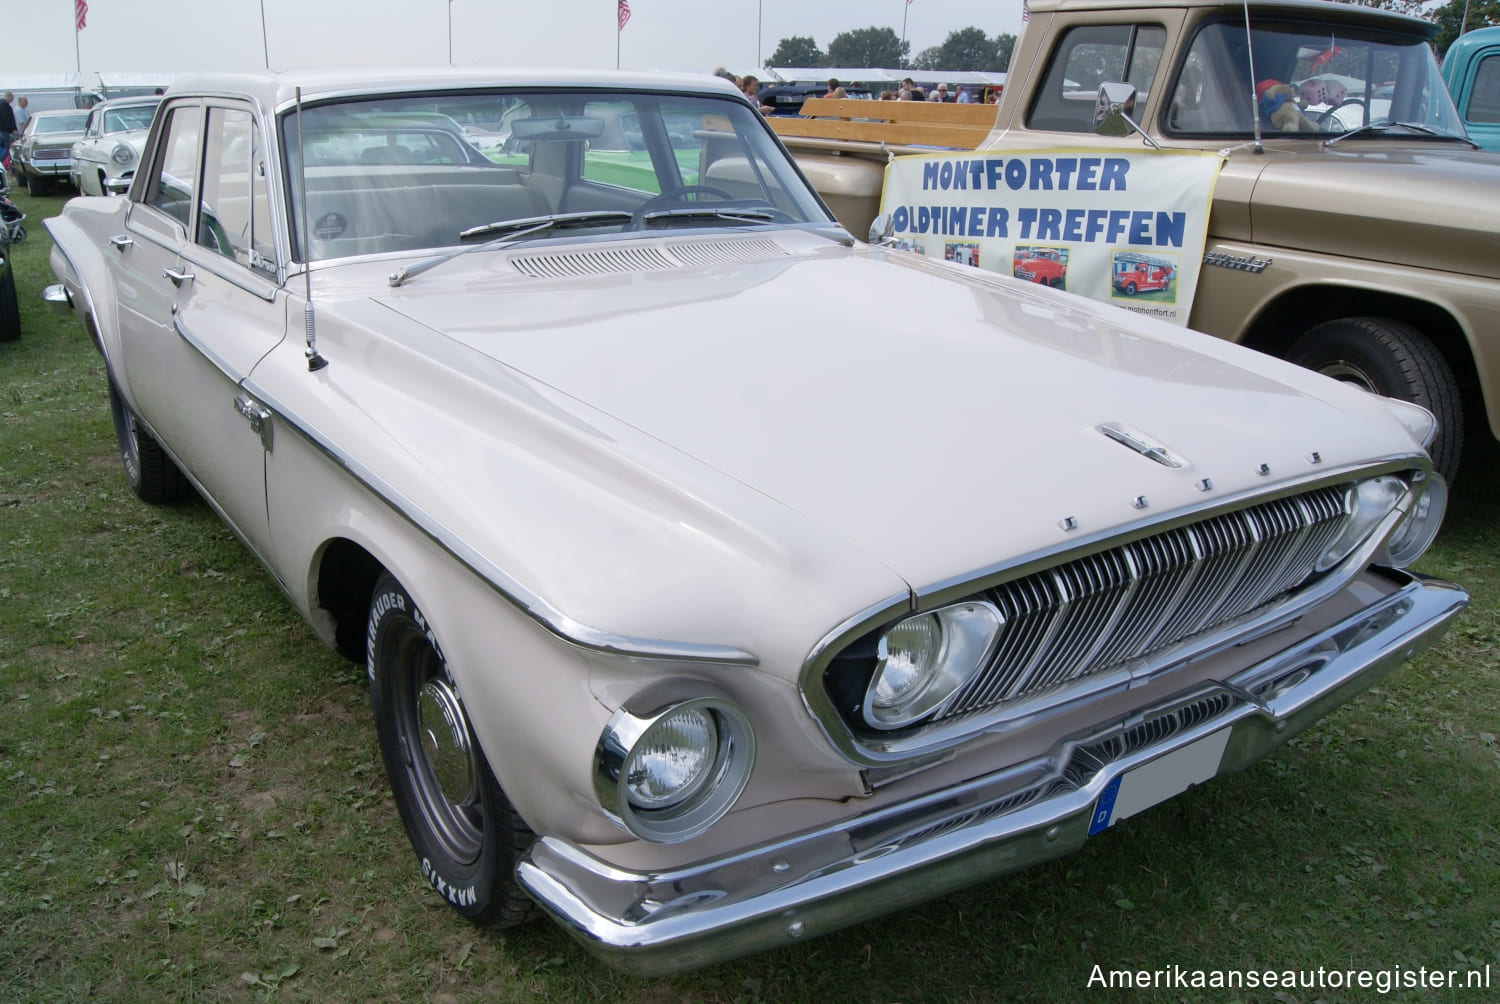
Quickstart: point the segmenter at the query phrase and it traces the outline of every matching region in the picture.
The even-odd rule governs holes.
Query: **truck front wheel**
[[[1435,415],[1439,427],[1430,448],[1435,469],[1451,482],[1458,468],[1462,449],[1463,419],[1461,399],[1452,368],[1428,338],[1411,325],[1393,319],[1366,317],[1333,320],[1310,329],[1293,344],[1286,358],[1292,362],[1372,392],[1421,405]]]

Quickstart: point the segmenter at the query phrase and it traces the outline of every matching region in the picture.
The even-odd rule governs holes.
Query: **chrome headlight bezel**
[[[905,617],[881,633],[876,644],[876,663],[865,691],[861,712],[866,726],[883,731],[906,728],[939,712],[987,661],[1005,625],[1004,614],[989,600],[972,599]]]
[[[1438,473],[1418,473],[1412,478],[1410,500],[1400,521],[1387,537],[1375,559],[1377,564],[1404,569],[1419,560],[1431,546],[1439,532],[1446,513],[1449,491],[1446,480]]]
[[[111,160],[116,164],[120,166],[127,166],[134,162],[136,158],[136,154],[133,148],[129,144],[119,143],[113,149],[110,156]]]
[[[1320,573],[1328,571],[1341,564],[1370,538],[1409,495],[1409,486],[1401,478],[1388,474],[1360,480],[1349,485],[1345,492],[1344,508],[1349,520],[1316,563],[1315,570]]]
[[[756,755],[755,733],[747,715],[728,697],[689,681],[679,685],[656,687],[635,696],[612,715],[601,735],[594,756],[594,783],[596,799],[607,816],[639,838],[653,843],[670,844],[688,840],[704,832],[733,807],[750,779]],[[676,791],[643,797],[631,774],[646,768],[645,758],[652,743],[671,739],[675,724],[696,722],[711,723],[699,732],[712,740],[713,749],[692,750],[699,763]],[[675,728],[679,740],[694,729]],[[680,696],[684,690],[698,690],[697,696]],[[664,697],[667,690],[677,691],[679,696]]]

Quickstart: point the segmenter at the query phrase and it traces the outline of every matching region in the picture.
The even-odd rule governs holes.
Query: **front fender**
[[[42,221],[53,243],[48,261],[54,274],[66,289],[75,315],[101,354],[112,377],[118,377],[119,370],[115,363],[119,356],[119,314],[118,303],[104,255],[111,252],[110,248],[95,241],[73,215],[95,214],[118,217],[119,233],[124,229],[123,201],[82,197],[70,201],[62,215]],[[108,226],[102,219],[97,225]]]

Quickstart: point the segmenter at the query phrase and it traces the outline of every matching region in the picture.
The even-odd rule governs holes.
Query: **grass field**
[[[857,1001],[1483,1002],[1500,1000],[1500,668],[1500,501],[1495,444],[1476,435],[1442,539],[1421,567],[1467,585],[1474,603],[1441,645],[1250,771],[1217,780],[1102,834],[1077,855],[806,944],[668,980],[639,981],[611,974],[548,923],[494,934],[473,929],[437,899],[420,878],[380,767],[361,670],[322,649],[232,533],[201,503],[149,508],[129,493],[115,452],[100,361],[74,322],[39,302],[50,275],[42,219],[59,211],[64,198],[19,194],[32,238],[15,253],[25,334],[0,355],[0,1002],[169,1001]],[[1089,981],[1108,970],[1491,970],[1491,989],[1103,989]]]

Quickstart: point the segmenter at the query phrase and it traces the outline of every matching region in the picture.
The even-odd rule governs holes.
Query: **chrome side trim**
[[[177,335],[224,375],[231,383],[240,384],[244,374],[236,373],[224,358],[210,348],[205,342],[194,335],[182,320],[179,313],[174,312],[172,320],[174,329]]]
[[[495,589],[500,595],[559,639],[582,648],[616,656],[657,660],[725,664],[751,667],[759,665],[759,657],[736,647],[638,638],[601,630],[579,622],[512,577],[462,537],[332,441],[300,423],[274,395],[247,379],[241,386],[279,419],[283,431],[297,434],[351,476],[397,514]]]
[[[521,859],[516,874],[523,887],[588,950],[621,971],[639,975],[667,974],[717,963],[839,929],[1069,853],[1087,842],[1097,800],[1109,785],[1128,771],[1211,736],[1228,731],[1217,773],[1245,769],[1437,640],[1469,599],[1457,585],[1394,574],[1400,589],[1344,621],[1240,672],[1224,684],[1205,684],[1059,743],[1048,755],[859,815],[715,858],[665,870],[638,871],[617,867],[560,838],[542,837]]]

